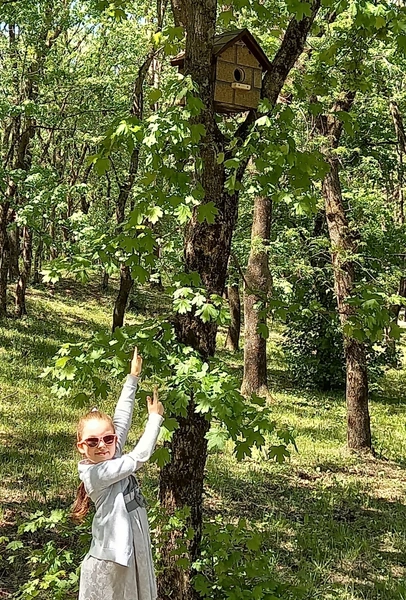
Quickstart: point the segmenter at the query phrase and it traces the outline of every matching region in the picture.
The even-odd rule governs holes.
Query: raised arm
[[[155,389],[153,399],[148,397],[148,406],[149,418],[144,433],[135,447],[131,452],[122,456],[96,464],[90,465],[89,464],[79,465],[80,477],[85,484],[86,491],[90,495],[95,492],[96,494],[107,487],[127,477],[136,470],[140,469],[153,453],[163,419],[162,415],[164,411],[163,406],[158,399],[157,391]]]
[[[135,395],[138,383],[138,379],[142,368],[142,357],[138,355],[137,348],[135,348],[131,364],[131,369],[123,388],[114,413],[113,421],[117,437],[116,450],[116,456],[121,456],[128,434],[131,425],[132,419]]]
[[[164,408],[158,397],[157,387],[155,386],[152,399],[149,395],[147,398],[147,404],[149,416],[145,431],[144,433],[135,447],[129,454],[135,461],[135,470],[140,469],[146,461],[148,461],[154,450],[157,439],[163,419]]]

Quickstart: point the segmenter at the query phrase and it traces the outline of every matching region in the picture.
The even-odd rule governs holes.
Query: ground
[[[343,394],[308,391],[292,386],[285,368],[281,344],[282,331],[273,332],[268,346],[271,404],[275,420],[289,425],[295,433],[297,452],[292,448],[291,458],[283,466],[269,461],[259,452],[238,464],[229,448],[209,456],[205,494],[205,518],[207,522],[219,515],[227,522],[236,523],[239,517],[246,517],[251,528],[263,532],[263,540],[272,557],[272,568],[281,580],[306,587],[302,597],[308,600],[406,600],[406,489],[405,478],[406,444],[403,388],[406,378],[406,369],[390,370],[374,389],[371,399],[371,419],[376,457],[349,454],[345,447],[345,406]],[[76,470],[75,425],[82,410],[52,393],[51,382],[39,376],[63,342],[84,340],[96,331],[109,329],[113,292],[102,294],[97,287],[64,281],[53,289],[39,288],[29,292],[27,318],[0,321],[0,516],[0,598],[11,598],[28,574],[26,561],[19,558],[12,564],[7,560],[13,552],[5,546],[16,538],[16,527],[35,511],[42,510],[46,516],[52,509],[69,507],[78,483]],[[141,323],[152,305],[157,311],[164,300],[159,292],[145,290],[135,293],[129,320]],[[156,495],[157,469],[152,464],[143,472],[143,486],[152,504]],[[242,353],[232,355],[223,350],[224,332],[219,332],[219,352],[231,371],[241,372]],[[26,546],[42,547],[54,534],[43,532],[22,536]],[[135,441],[142,427],[144,408],[139,407],[130,441]],[[119,388],[117,381],[102,409],[112,410]]]

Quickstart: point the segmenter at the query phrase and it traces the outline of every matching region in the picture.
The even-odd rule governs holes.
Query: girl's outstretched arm
[[[147,401],[149,416],[147,424],[144,433],[135,447],[129,454],[135,461],[135,471],[141,468],[145,462],[147,462],[153,453],[163,419],[164,408],[162,404],[159,400],[156,386],[155,386],[152,400],[150,396],[147,397]]]
[[[155,388],[153,398],[147,397],[149,417],[144,433],[135,447],[130,453],[126,454],[119,458],[115,458],[96,464],[91,465],[87,464],[79,464],[80,478],[84,481],[86,490],[89,495],[96,494],[107,487],[127,477],[136,470],[140,469],[153,453],[162,422],[164,409],[162,404],[158,399],[158,394]]]
[[[116,456],[120,456],[126,441],[132,420],[135,395],[138,383],[138,379],[142,369],[142,357],[138,353],[137,348],[135,348],[131,364],[130,374],[128,375],[116,407],[113,421],[117,437],[116,450]]]

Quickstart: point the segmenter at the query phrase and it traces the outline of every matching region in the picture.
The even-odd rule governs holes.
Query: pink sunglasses
[[[85,443],[88,447],[93,448],[95,448],[99,446],[101,439],[104,443],[104,444],[108,446],[113,444],[117,437],[116,434],[107,434],[107,435],[99,437],[90,437],[79,443]]]

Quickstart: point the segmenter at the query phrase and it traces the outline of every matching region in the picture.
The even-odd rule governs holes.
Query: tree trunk
[[[21,270],[16,289],[16,295],[15,308],[16,316],[21,317],[27,313],[26,306],[26,290],[31,272],[32,258],[32,232],[26,225],[23,229],[22,256],[23,260],[23,267]]]
[[[9,277],[9,281],[13,283],[17,282],[20,275],[19,263],[20,249],[20,229],[16,224],[9,232],[9,248],[10,254]]]
[[[405,221],[404,208],[404,156],[406,152],[406,136],[404,128],[403,119],[397,103],[393,99],[390,103],[390,110],[397,140],[397,149],[398,165],[397,172],[398,186],[394,200],[394,219],[396,224],[404,225]],[[399,284],[398,295],[406,298],[406,278],[402,276]],[[392,306],[392,310],[395,318],[395,322],[397,323],[402,304]],[[405,262],[403,258],[403,270]],[[393,344],[395,347],[395,341],[393,340]]]
[[[259,309],[254,307],[259,304],[264,308],[272,285],[272,278],[269,270],[268,255],[266,247],[269,242],[270,236],[272,213],[272,203],[268,197],[255,197],[251,241],[251,250],[245,277],[244,302],[244,330],[245,334],[244,349],[244,373],[242,385],[242,394],[247,395],[254,393],[261,395],[268,395],[267,376],[266,337],[264,337],[264,331],[266,327],[266,315],[262,316]]]
[[[114,307],[113,316],[113,322],[112,329],[113,333],[117,327],[122,327],[124,321],[124,317],[128,301],[129,295],[131,291],[133,284],[133,280],[131,276],[130,268],[125,265],[121,265],[120,272],[120,285],[119,292],[116,299]]]
[[[120,286],[113,310],[113,321],[112,330],[114,331],[116,327],[122,327],[124,322],[124,318],[130,292],[133,285],[133,281],[130,268],[123,264],[120,269]],[[120,188],[119,194],[116,205],[116,212],[117,230],[120,231],[125,217],[125,210],[127,202],[131,192],[138,169],[139,159],[139,148],[135,147],[131,155],[127,180]],[[135,81],[133,91],[131,114],[141,119],[143,116],[143,84],[149,68],[156,52],[152,48],[139,70],[137,79]]]
[[[350,449],[363,450],[371,448],[371,440],[370,421],[368,405],[368,380],[365,347],[363,343],[345,335],[344,346],[346,360],[347,394],[346,392],[347,411],[347,444]]]
[[[227,291],[231,321],[229,327],[225,345],[227,349],[233,352],[238,352],[241,326],[241,306],[239,288],[238,283],[234,283],[228,286]]]
[[[8,215],[10,203],[7,201],[0,205],[0,316],[6,316],[7,312],[7,283],[9,267],[9,242],[7,229],[8,219]]]
[[[107,291],[109,283],[109,274],[105,271],[107,270],[103,270],[101,287],[102,291]]]
[[[204,125],[205,135],[199,144],[199,163],[202,169],[198,173],[199,182],[205,192],[204,203],[213,202],[218,212],[214,224],[200,223],[195,210],[186,231],[184,246],[185,273],[198,272],[208,299],[214,293],[222,296],[224,289],[232,235],[237,218],[238,192],[228,193],[225,189],[226,174],[224,164],[218,164],[218,153],[224,151],[227,159],[232,157],[232,151],[227,149],[229,141],[218,128],[213,104],[214,92],[214,78],[212,56],[213,39],[216,22],[216,0],[172,0],[175,22],[186,27],[185,75],[190,75],[198,87],[203,109],[193,122]],[[171,441],[171,462],[162,469],[160,477],[160,500],[169,515],[186,506],[190,507],[190,517],[185,525],[194,529],[194,538],[186,542],[185,556],[192,562],[198,557],[202,525],[202,496],[204,471],[207,455],[207,443],[205,436],[210,424],[201,414],[195,413],[193,398],[190,398],[187,416],[179,419],[179,426]],[[315,0],[312,6],[312,15],[299,21],[292,19],[263,88],[263,94],[273,106],[276,102],[278,94],[291,68],[303,49],[305,39],[320,5],[319,0]],[[198,597],[191,586],[191,570],[181,568],[175,564],[177,558],[174,553],[181,531],[170,531],[168,538],[161,542],[161,554],[164,567],[158,581],[158,593],[160,600],[191,600]],[[180,342],[193,347],[204,358],[213,356],[215,349],[217,326],[214,322],[205,323],[193,312],[180,316],[175,324],[177,337]],[[256,111],[251,111],[236,133],[237,144],[244,140],[256,118]],[[238,182],[243,177],[248,160],[241,163],[236,175]]]
[[[40,270],[42,265],[42,261],[43,247],[44,246],[43,239],[43,232],[45,232],[46,224],[45,220],[43,218],[41,231],[39,232],[39,236],[38,243],[34,255],[34,268],[33,279],[32,281],[34,285],[38,285],[40,282]]]
[[[322,186],[325,203],[326,215],[332,248],[332,259],[334,274],[334,286],[338,309],[342,326],[346,324],[354,309],[347,304],[346,300],[353,292],[355,280],[355,273],[353,261],[344,257],[356,253],[356,244],[349,230],[348,222],[344,207],[339,177],[338,162],[337,158],[329,155],[328,159],[331,169],[325,178]],[[350,449],[359,450],[370,450],[371,444],[370,419],[368,405],[368,379],[366,365],[365,348],[363,343],[350,337],[344,332],[344,349],[346,361],[346,391],[347,413],[347,444]]]
[[[395,218],[395,222],[402,225],[405,223],[404,206],[404,156],[406,152],[406,138],[403,121],[397,102],[393,100],[390,103],[390,110],[393,122],[397,140],[396,149],[397,147],[398,165],[397,174],[398,184],[396,192],[394,216]]]

